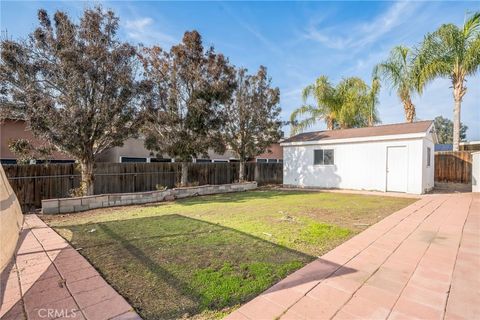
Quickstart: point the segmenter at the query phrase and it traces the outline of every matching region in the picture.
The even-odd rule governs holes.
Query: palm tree
[[[368,106],[367,111],[368,113],[366,117],[368,121],[367,122],[367,126],[371,127],[372,126],[376,123],[380,122],[378,115],[376,106],[379,104],[378,95],[381,86],[379,78],[375,75],[372,79],[372,82],[370,88]]]
[[[304,88],[302,92],[302,98],[304,105],[292,112],[290,119],[292,126],[292,133],[294,134],[314,125],[320,119],[325,120],[328,130],[334,130],[335,122],[338,112],[338,103],[335,96],[335,89],[331,84],[326,76],[321,76],[316,79],[315,83]],[[313,106],[305,103],[311,95],[316,100],[317,106]],[[297,118],[308,115],[310,116],[300,121]]]
[[[418,50],[415,62],[415,71],[417,83],[417,89],[421,92],[427,83],[439,77],[446,77],[450,79],[452,83],[454,101],[453,138],[453,151],[459,151],[461,118],[460,120],[461,108],[461,103],[467,89],[465,85],[466,77],[474,74],[478,71],[480,64],[480,12],[476,12],[465,21],[463,28],[450,24],[445,24],[441,26],[434,32],[426,35],[423,42]]]
[[[320,76],[315,83],[306,87],[302,92],[303,106],[297,109],[291,114],[292,132],[294,134],[314,125],[317,121],[321,120],[325,121],[328,130],[339,128],[361,127],[378,122],[376,115],[375,105],[370,104],[370,96],[371,92],[369,87],[364,81],[359,78],[354,77],[343,79],[337,86],[333,86],[326,76]],[[317,102],[315,106],[307,103],[309,98],[313,98]]]
[[[382,79],[388,82],[392,88],[396,90],[398,96],[402,102],[404,107],[405,117],[407,122],[413,122],[416,116],[415,107],[411,98],[412,94],[415,90],[415,83],[413,75],[412,53],[409,48],[402,46],[397,46],[392,49],[389,56],[386,60],[375,67],[373,73],[375,77]]]
[[[363,127],[368,125],[368,120],[370,116],[370,88],[362,79],[355,77],[351,77],[342,80],[337,86],[336,89],[340,106],[337,122],[339,127],[343,129],[355,127]]]

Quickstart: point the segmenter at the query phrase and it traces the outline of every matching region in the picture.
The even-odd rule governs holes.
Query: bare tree
[[[112,11],[105,11],[98,7],[85,10],[79,24],[75,24],[66,13],[57,10],[52,21],[45,10],[38,10],[39,26],[26,41],[2,40],[1,45],[1,58],[0,73],[2,102],[18,109],[35,135],[48,141],[59,150],[77,159],[81,167],[83,193],[88,195],[93,194],[93,172],[95,156],[105,150],[112,147],[122,145],[123,141],[138,130],[137,111],[137,94],[139,85],[134,73],[136,50],[131,44],[119,42],[116,35],[119,24],[118,19]]]
[[[239,178],[242,182],[245,178],[245,162],[250,158],[252,158],[266,151],[271,144],[277,142],[281,136],[280,128],[282,123],[279,118],[281,110],[279,105],[280,95],[279,88],[271,88],[271,79],[268,77],[266,68],[261,66],[255,75],[248,75],[247,70],[242,68],[237,71],[237,85],[231,101],[227,106],[228,119],[225,134],[228,144],[238,155],[240,159],[240,169]]]
[[[144,67],[144,75],[149,87],[149,93],[145,101],[146,105],[144,132],[146,139],[145,144],[148,149],[167,154],[182,162],[182,172],[181,185],[187,185],[187,162],[200,155],[205,155],[210,147],[217,152],[225,152],[225,145],[222,133],[226,117],[224,103],[230,99],[235,85],[235,71],[228,61],[222,54],[218,54],[211,48],[204,50],[200,34],[196,31],[185,32],[181,43],[172,47],[168,53],[158,47],[144,48],[139,55]]]

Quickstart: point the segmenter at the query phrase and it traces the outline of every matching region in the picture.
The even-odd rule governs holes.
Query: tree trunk
[[[328,130],[333,130],[334,128],[334,122],[332,118],[331,117],[327,117],[326,120],[327,131]]]
[[[188,162],[184,161],[181,164],[181,185],[182,187],[186,187],[187,186],[188,178]]]
[[[245,180],[245,161],[241,160],[240,162],[239,171],[239,180],[240,182],[244,182]]]
[[[94,194],[94,173],[93,175],[94,161],[92,160],[83,160],[80,162],[81,170],[81,187],[84,195],[88,196]]]
[[[403,101],[404,107],[405,117],[407,122],[411,123],[414,121],[416,114],[415,107],[410,98],[410,96]]]
[[[463,78],[457,78],[458,80],[453,79],[453,84],[454,92],[453,92],[455,104],[454,102],[453,130],[453,151],[459,151],[460,138],[461,116],[461,105],[463,97],[467,89],[463,85]]]

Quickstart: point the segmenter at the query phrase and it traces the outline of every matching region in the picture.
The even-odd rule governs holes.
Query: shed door
[[[394,147],[387,147],[387,191],[398,192],[407,192],[407,148],[404,146],[396,146]]]

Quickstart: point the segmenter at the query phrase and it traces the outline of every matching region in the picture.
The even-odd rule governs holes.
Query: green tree
[[[52,146],[45,145],[34,147],[28,139],[21,138],[17,139],[13,139],[8,142],[8,147],[11,152],[17,157],[17,164],[28,164],[32,160],[37,160],[48,161],[49,158],[54,150]]]
[[[373,72],[374,76],[387,82],[391,88],[395,90],[404,107],[405,118],[407,122],[414,122],[416,114],[415,105],[413,104],[411,96],[415,91],[415,81],[413,71],[413,57],[412,52],[409,48],[402,46],[397,46],[392,49],[387,59],[376,66],[375,67]]]
[[[123,141],[138,130],[137,111],[137,93],[139,86],[134,73],[136,50],[130,44],[120,42],[116,37],[119,21],[112,11],[104,11],[99,7],[85,10],[79,24],[75,24],[66,13],[59,11],[55,13],[52,21],[45,10],[38,10],[39,26],[25,42],[6,40],[1,41],[0,81],[2,105],[17,108],[24,118],[34,134],[39,138],[47,141],[57,149],[77,159],[81,167],[82,183],[83,192],[88,195],[93,194],[93,168],[96,155],[111,147],[122,145]]]
[[[281,136],[281,121],[279,117],[281,110],[279,105],[280,95],[279,88],[271,88],[271,79],[268,77],[266,68],[261,66],[255,75],[251,75],[247,74],[247,70],[242,68],[237,71],[236,82],[236,87],[231,102],[226,105],[226,109],[228,118],[225,133],[227,143],[231,148],[239,156],[240,162],[239,178],[242,182],[245,177],[245,162],[250,158],[252,158],[264,152],[273,143],[277,143]]]
[[[435,128],[439,144],[453,144],[453,122],[449,119],[441,116],[437,116],[434,120]],[[460,131],[460,138],[463,142],[466,138],[466,132],[468,127],[462,123]]]
[[[146,137],[145,144],[148,149],[161,153],[166,153],[170,156],[182,162],[181,184],[186,186],[188,170],[187,162],[200,155],[206,155],[209,148],[221,153],[225,151],[225,143],[223,134],[226,118],[225,105],[231,98],[235,85],[235,70],[224,56],[215,52],[213,48],[204,49],[200,35],[197,31],[185,32],[181,43],[172,47],[168,53],[158,47],[144,48],[140,54],[140,59],[143,64],[146,83],[149,88],[145,101],[146,105],[144,132]]]
[[[415,62],[416,85],[420,92],[431,81],[439,77],[444,77],[449,78],[452,84],[454,101],[453,132],[453,150],[458,152],[459,148],[461,124],[461,106],[462,100],[467,90],[465,85],[467,76],[473,75],[478,71],[480,64],[480,12],[476,12],[465,20],[463,27],[459,27],[453,24],[445,24],[441,26],[434,32],[426,35],[423,42],[418,50]]]
[[[322,76],[317,79],[315,83],[304,88],[302,95],[304,105],[297,109],[291,114],[290,121],[292,124],[292,133],[294,134],[314,125],[317,121],[321,120],[325,121],[328,130],[332,130],[338,128],[342,128],[362,127],[375,124],[379,121],[376,110],[376,96],[378,92],[378,88],[371,89],[364,81],[359,78],[354,77],[346,78],[341,81],[335,87],[331,84],[326,76]],[[307,103],[311,97],[316,102],[316,106]]]

